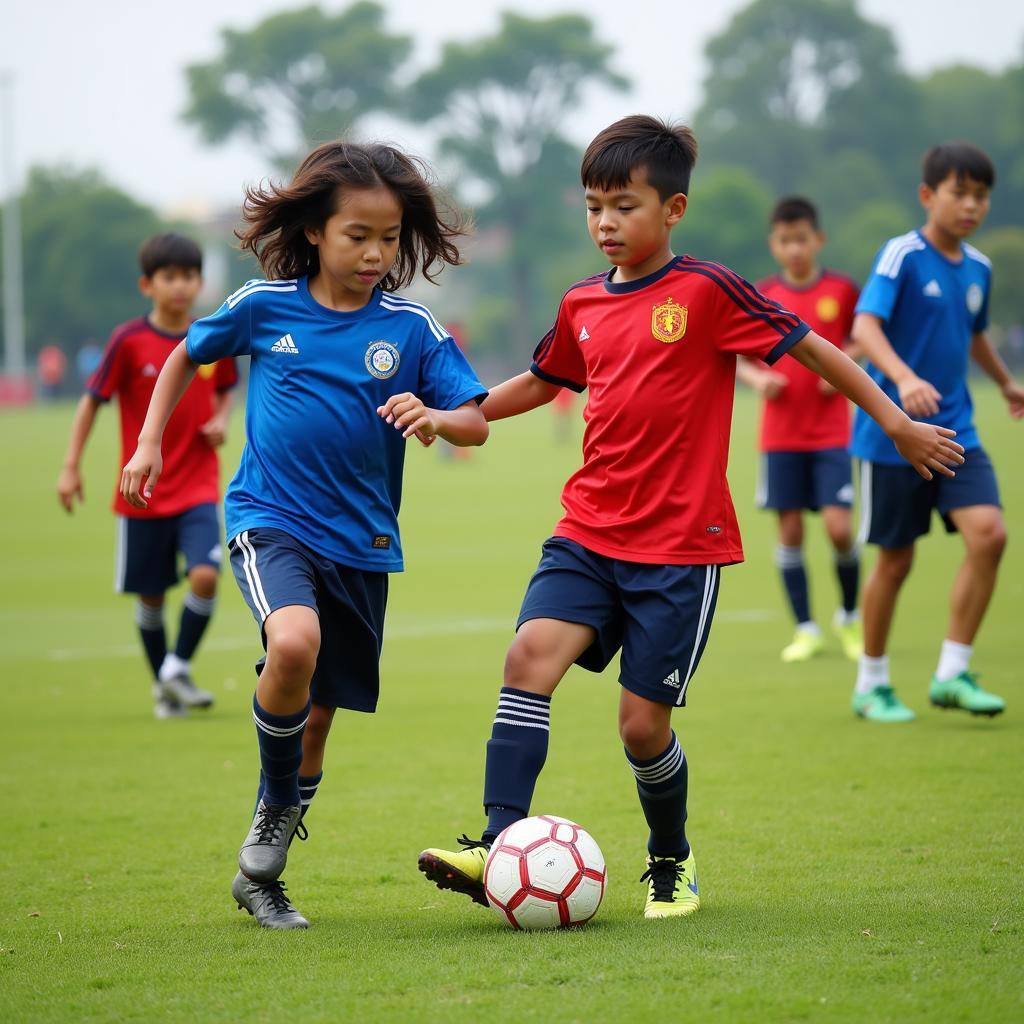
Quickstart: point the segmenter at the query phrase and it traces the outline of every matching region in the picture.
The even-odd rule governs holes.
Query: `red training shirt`
[[[234,387],[238,379],[234,360],[229,358],[207,366],[201,366],[170,418],[163,439],[163,471],[147,509],[139,509],[127,504],[116,486],[112,508],[117,514],[137,518],[171,517],[199,504],[219,501],[219,465],[216,451],[198,431],[213,415],[215,394]],[[116,392],[119,403],[122,447],[121,467],[134,455],[157,378],[167,358],[184,336],[169,335],[152,326],[144,316],[121,325],[114,331],[107,345],[100,365],[87,382],[86,389],[97,401],[108,402]]]
[[[760,433],[760,451],[806,451],[849,447],[851,420],[848,400],[840,393],[822,394],[821,378],[793,358],[782,362],[773,369],[787,378],[787,384],[778,397],[763,403]],[[765,296],[783,305],[801,317],[814,331],[840,348],[844,348],[850,333],[859,290],[854,280],[825,269],[816,281],[808,286],[798,287],[786,283],[779,274],[758,283],[757,287]]]
[[[608,272],[575,284],[562,299],[555,324],[537,347],[531,371],[546,381],[589,393],[584,413],[583,466],[567,481],[561,498],[565,514],[554,531],[602,555],[628,561],[657,564],[727,564],[743,561],[741,540],[726,477],[737,353],[773,363],[810,330],[799,318],[761,296],[751,284],[720,265],[683,256],[646,278],[616,285]]]

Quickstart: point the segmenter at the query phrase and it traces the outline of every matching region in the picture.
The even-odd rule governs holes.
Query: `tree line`
[[[591,87],[625,92],[631,81],[614,64],[615,52],[583,14],[531,18],[507,11],[492,34],[443,46],[435,65],[410,77],[411,37],[389,30],[382,5],[362,0],[338,13],[313,5],[272,15],[249,30],[224,29],[216,58],[187,67],[188,101],[183,116],[210,147],[241,137],[268,156],[283,177],[310,146],[342,134],[363,138],[373,118],[384,113],[431,130],[449,189],[473,212],[478,238],[471,264],[449,277],[445,290],[474,347],[520,365],[546,329],[565,285],[603,267],[585,232],[577,176],[582,141],[570,133],[573,112]],[[1013,286],[1024,266],[1024,61],[998,73],[960,65],[914,77],[902,67],[892,32],[862,16],[853,0],[754,0],[705,46],[708,69],[698,110],[674,112],[695,126],[701,149],[688,215],[678,230],[677,249],[726,263],[754,280],[772,269],[765,245],[768,212],[779,194],[804,194],[820,205],[828,236],[827,263],[862,279],[882,241],[921,222],[916,196],[920,155],[933,142],[962,137],[987,149],[999,173],[989,224],[976,242],[995,262],[994,322],[1007,326],[1024,324],[1024,291]],[[155,213],[88,170],[41,166],[30,170],[22,198],[27,323],[30,351],[52,342],[73,350],[86,339],[100,340],[136,307],[134,255],[140,240],[163,226]],[[253,274],[237,263],[238,277]]]

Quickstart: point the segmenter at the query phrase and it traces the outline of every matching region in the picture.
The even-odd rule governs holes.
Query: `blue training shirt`
[[[885,333],[899,357],[920,377],[932,384],[942,396],[938,413],[924,421],[956,430],[956,441],[968,449],[980,446],[973,420],[973,405],[967,382],[972,336],[987,329],[992,264],[981,252],[962,242],[959,262],[945,257],[917,230],[890,240],[879,252],[855,310],[877,316],[883,321]],[[857,457],[874,462],[896,464],[903,462],[894,445],[875,422],[860,409],[856,413],[851,450]],[[897,386],[868,362],[866,371],[894,402],[900,405]]]
[[[376,288],[366,306],[354,312],[339,312],[316,303],[305,279],[250,282],[232,294],[215,313],[192,324],[186,339],[187,355],[195,362],[206,365],[226,356],[251,356],[244,447],[240,465],[225,494],[226,533],[230,540],[246,529],[273,527],[288,533],[327,559],[359,569],[390,572],[404,569],[398,522],[406,441],[395,427],[381,419],[375,410],[395,393],[413,392],[429,407],[449,411],[471,400],[482,401],[487,393],[454,340],[424,306]]]

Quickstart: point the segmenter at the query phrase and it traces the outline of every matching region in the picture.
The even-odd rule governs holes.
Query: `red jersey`
[[[215,394],[235,386],[239,377],[233,359],[225,359],[208,366],[201,366],[169,420],[163,439],[163,473],[146,510],[128,505],[116,488],[112,508],[120,515],[142,518],[165,517],[178,514],[194,506],[219,500],[219,465],[216,452],[200,433],[200,428],[213,416]],[[116,392],[119,402],[122,450],[121,467],[134,455],[157,378],[167,358],[184,336],[169,335],[152,326],[144,316],[119,326],[111,336],[100,364],[86,384],[87,391],[100,402],[107,402]]]
[[[779,364],[774,370],[787,378],[787,384],[778,397],[763,403],[760,436],[760,451],[804,451],[849,447],[851,419],[848,399],[840,393],[822,394],[821,378],[793,358]],[[859,290],[855,281],[825,269],[813,284],[803,287],[789,285],[777,274],[758,283],[757,287],[765,296],[783,305],[801,317],[814,331],[840,348],[844,347],[849,337]]]
[[[639,281],[617,284],[605,273],[575,284],[563,297],[554,325],[535,351],[532,372],[544,380],[580,391],[590,389],[584,413],[583,465],[568,481],[561,496],[565,514],[553,532],[610,558],[653,564],[726,564],[743,561],[741,539],[726,478],[737,353],[773,363],[810,330],[799,318],[761,296],[751,284],[720,265],[683,256]]]

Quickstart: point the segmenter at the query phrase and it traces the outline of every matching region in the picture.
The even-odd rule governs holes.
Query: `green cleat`
[[[833,630],[838,637],[844,654],[847,659],[857,663],[863,653],[863,635],[862,624],[859,618],[843,624],[838,618],[833,623]]]
[[[821,653],[824,649],[824,640],[819,630],[802,629],[798,627],[791,642],[781,651],[781,660],[786,663],[803,662],[807,661]]]
[[[468,839],[465,835],[457,841],[465,849],[458,851],[447,851],[435,848],[424,850],[418,857],[418,869],[439,888],[462,893],[483,906],[489,906],[483,885],[484,869],[491,844]]]
[[[898,723],[911,721],[916,717],[913,711],[902,703],[891,686],[877,686],[866,694],[854,692],[852,700],[852,709],[856,715],[867,720],[885,723]]]
[[[648,869],[641,877],[641,881],[648,880],[649,886],[644,915],[646,919],[659,919],[692,914],[698,910],[700,905],[694,856],[692,850],[686,859],[648,857]]]
[[[964,671],[949,680],[940,681],[937,677],[933,677],[929,690],[929,697],[932,705],[944,709],[958,709],[967,711],[972,714],[992,717],[1005,711],[1005,701],[1000,697],[985,691],[977,684],[977,675]]]

